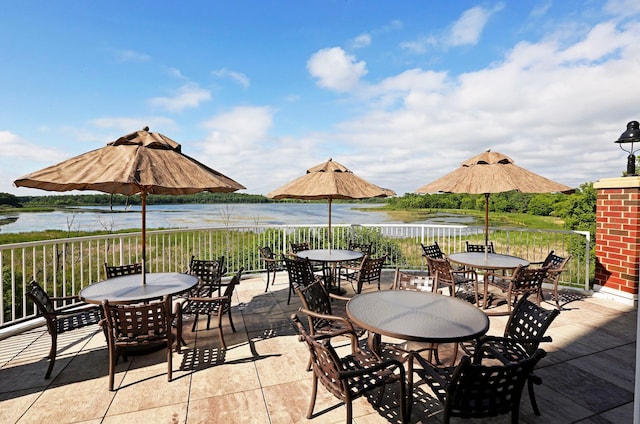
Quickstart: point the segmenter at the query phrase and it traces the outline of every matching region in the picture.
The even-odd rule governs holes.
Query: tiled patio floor
[[[309,353],[294,334],[287,317],[301,305],[297,297],[287,306],[287,274],[279,274],[275,284],[264,294],[264,274],[245,276],[238,288],[233,312],[237,333],[232,333],[225,318],[225,332],[228,350],[221,351],[216,329],[190,332],[191,321],[184,323],[188,346],[173,356],[174,381],[167,383],[164,351],[129,357],[129,362],[119,361],[116,382],[117,392],[107,390],[108,354],[104,338],[96,326],[62,334],[58,343],[58,356],[51,380],[42,379],[48,365],[45,358],[50,345],[50,338],[43,327],[0,341],[0,423],[298,423],[344,423],[346,409],[321,387],[316,405],[316,418],[305,419],[311,388],[311,374],[305,370]],[[521,404],[520,423],[632,423],[636,337],[636,311],[626,306],[595,298],[585,298],[568,303],[549,331],[554,341],[543,346],[548,353],[536,371],[544,380],[535,392],[543,416],[534,416],[525,392]],[[354,421],[358,423],[399,422],[398,407],[394,408],[394,388],[389,388],[381,408],[376,410],[367,398],[354,401]],[[414,393],[415,400],[411,423],[440,423],[442,414],[427,416],[439,408],[425,386],[418,386]],[[490,334],[502,334],[507,317],[492,317]],[[463,422],[509,423],[508,416],[486,420],[467,420]],[[393,277],[390,273],[385,276],[384,289]],[[446,349],[441,356],[447,358]]]

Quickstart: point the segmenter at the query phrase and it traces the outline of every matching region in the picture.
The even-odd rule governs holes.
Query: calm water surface
[[[268,203],[264,204],[222,204],[152,205],[147,207],[147,228],[193,228],[226,225],[281,225],[326,224],[328,219],[328,205],[321,203]],[[120,206],[110,211],[108,207],[80,207],[66,211],[18,213],[0,216],[0,231],[6,233],[38,231],[50,229],[68,231],[89,231],[140,228],[141,224],[140,206],[126,208]],[[351,204],[340,203],[332,205],[332,224],[397,224],[409,222],[382,211],[362,211],[363,204]],[[422,224],[449,224],[480,225],[472,217],[450,214],[437,214],[409,223]],[[366,204],[367,208],[378,207],[383,205]]]

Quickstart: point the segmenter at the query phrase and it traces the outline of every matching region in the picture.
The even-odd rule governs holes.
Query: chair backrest
[[[545,259],[541,267],[550,269],[548,270],[555,272],[550,272],[548,277],[554,280],[559,279],[560,273],[565,271],[566,265],[572,257],[572,255],[568,255],[567,257],[563,257],[556,255],[553,250],[552,250]]]
[[[106,298],[103,302],[103,308],[106,320],[109,336],[119,342],[128,341],[143,344],[150,339],[156,340],[166,337],[172,330],[171,298],[166,296],[161,300],[146,303],[126,304],[110,304]]]
[[[445,413],[444,421],[448,423],[448,417],[455,416],[468,418],[473,417],[477,418],[494,416],[511,412],[513,416],[517,417],[520,400],[524,385],[536,364],[546,355],[544,350],[538,349],[532,356],[518,362],[510,363],[506,365],[485,365],[472,363],[468,356],[463,357],[461,361],[454,371],[451,379],[446,388]],[[517,422],[515,418],[511,422]]]
[[[314,312],[325,315],[332,315],[331,301],[322,281],[317,281],[305,287],[298,287],[296,291],[302,303],[302,308]],[[327,320],[322,319],[308,315],[309,327],[312,334],[313,334],[315,329],[326,327],[328,324]]]
[[[452,288],[454,283],[455,285],[455,280],[450,263],[447,258],[443,258],[427,257],[427,261],[430,274],[434,276],[439,285],[450,285]]]
[[[265,259],[274,259],[274,254],[272,250],[269,246],[265,246],[263,247],[259,247],[259,251],[262,258]]]
[[[513,271],[511,279],[510,288],[511,293],[516,295],[523,294],[521,295],[536,293],[539,291],[548,274],[548,269],[544,268],[524,267],[520,265]]]
[[[485,245],[483,244],[472,244],[467,241],[465,241],[466,245],[466,251],[469,252],[480,252],[484,253],[485,251]],[[493,242],[489,242],[487,246],[488,250],[488,253],[495,253]]]
[[[290,245],[290,252],[294,254],[300,252],[300,251],[309,250],[310,248],[309,243],[307,242],[303,242],[295,243],[291,242]]]
[[[244,267],[241,267],[236,274],[236,276],[235,274],[227,285],[223,294],[223,296],[227,298],[228,300],[228,305],[227,305],[229,308],[232,301],[232,297],[235,287],[239,284],[240,284],[242,274],[244,270]]]
[[[373,243],[355,242],[357,241],[351,240],[350,240],[348,244],[348,250],[356,251],[361,252],[366,255],[371,255],[372,253],[372,247]]]
[[[422,256],[427,257],[437,258],[441,259],[444,258],[444,254],[441,250],[437,242],[435,240],[434,243],[430,245],[425,245],[421,243],[422,252]]]
[[[127,275],[142,274],[142,263],[136,263],[128,264],[117,266],[109,266],[105,261],[104,266],[107,279]]]
[[[36,306],[40,313],[44,315],[49,314],[55,313],[55,306],[46,292],[36,281],[31,281],[29,286],[29,290],[26,294],[33,302]]]
[[[386,254],[377,258],[373,258],[365,254],[360,270],[358,272],[358,282],[369,282],[376,281],[380,280],[383,266],[387,258]]]
[[[349,387],[346,379],[340,375],[344,370],[341,360],[330,343],[329,338],[320,341],[310,336],[297,316],[294,313],[291,318],[299,333],[300,340],[305,342],[311,354],[312,369],[315,374],[328,391],[338,398],[344,400],[348,399],[348,393]]]
[[[294,289],[300,287],[305,287],[313,283],[316,279],[310,262],[308,258],[291,257],[289,256],[283,255],[283,259],[285,263],[290,283]]]
[[[392,290],[426,291],[431,292],[435,291],[435,286],[433,277],[422,275],[418,275],[408,272],[404,272],[397,268],[396,268],[393,285],[389,288]]]
[[[224,271],[224,255],[214,260],[207,260],[197,259],[192,255],[190,262],[189,269],[189,273],[198,277],[199,279],[199,288],[204,289],[208,292],[208,296],[211,296],[214,289],[218,289],[220,292],[222,278]]]
[[[505,328],[504,337],[509,338],[514,338],[519,340],[531,340],[531,343],[520,343],[528,355],[532,355],[538,348],[543,339],[545,333],[553,321],[561,312],[557,309],[545,309],[530,301],[526,295],[520,298],[512,311]]]

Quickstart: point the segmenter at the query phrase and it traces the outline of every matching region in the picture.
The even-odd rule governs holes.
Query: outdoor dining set
[[[395,383],[400,384],[398,405],[404,422],[410,417],[413,401],[414,374],[431,387],[444,406],[445,423],[451,416],[483,417],[512,413],[512,422],[517,422],[521,394],[526,383],[534,412],[540,416],[532,385],[542,383],[533,371],[535,364],[547,354],[538,345],[551,339],[543,334],[560,311],[560,306],[548,309],[543,307],[543,284],[550,284],[557,302],[557,281],[570,257],[560,257],[551,252],[543,263],[531,264],[523,258],[495,253],[492,245],[475,245],[467,243],[467,251],[445,255],[435,241],[432,245],[421,245],[427,266],[425,271],[404,271],[396,268],[393,286],[381,288],[379,279],[386,255],[377,257],[366,243],[350,243],[348,249],[309,249],[308,244],[291,244],[289,252],[278,259],[269,247],[260,249],[269,272],[286,269],[289,279],[289,303],[292,292],[296,292],[302,304],[299,315],[294,313],[291,318],[310,351],[307,369],[313,372],[313,388],[307,418],[312,418],[319,382],[347,405],[347,423],[352,421],[351,401],[376,388]],[[509,321],[503,337],[487,337],[490,315],[509,315]],[[439,344],[455,344],[453,357],[448,364],[442,364],[438,352]],[[341,357],[334,348],[332,340],[350,338],[351,351]],[[339,295],[342,279],[354,284],[352,298]],[[490,285],[505,293],[501,303],[489,290]],[[377,284],[377,290],[361,293],[365,282]],[[498,304],[506,304],[501,311],[494,311]],[[458,350],[464,351],[464,356],[457,361]]]

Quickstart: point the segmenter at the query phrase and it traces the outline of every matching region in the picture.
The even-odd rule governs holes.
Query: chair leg
[[[170,334],[167,341],[167,354],[168,372],[167,376],[168,382],[172,382],[172,367],[173,339],[172,334]]]
[[[226,344],[224,338],[222,326],[222,315],[220,312],[218,315],[218,327],[219,337],[221,342],[222,348],[226,350]]]
[[[192,332],[195,332],[196,330],[198,320],[199,316],[197,313],[195,314],[194,315],[194,321],[192,327]]]
[[[541,379],[534,375],[530,375],[527,380],[529,396],[533,411],[535,415],[540,416],[541,414],[536,401],[534,390],[534,384],[541,384]]]
[[[45,375],[45,379],[49,379],[50,377],[55,363],[57,347],[57,331],[51,331],[51,325],[49,331],[51,335],[51,346],[50,351],[48,356],[49,362],[47,371]],[[54,327],[57,324],[53,323]]]
[[[270,274],[271,274],[269,269],[267,266],[267,277],[266,281],[265,294],[268,291],[270,279]],[[275,280],[275,270],[274,272],[274,282]]]
[[[117,359],[116,347],[111,345],[109,347],[109,390],[112,391],[114,390],[114,381],[115,367],[116,357]]]
[[[290,281],[289,283],[289,289],[287,305],[289,305],[290,304],[291,296],[293,289],[293,287]]]
[[[232,318],[231,306],[229,306],[228,315],[229,320],[230,324],[231,327],[233,332],[235,333],[236,331]]]
[[[315,370],[314,372],[312,386],[312,393],[310,402],[307,414],[307,419],[311,419],[315,405],[317,392],[318,384],[318,378],[315,374]]]

